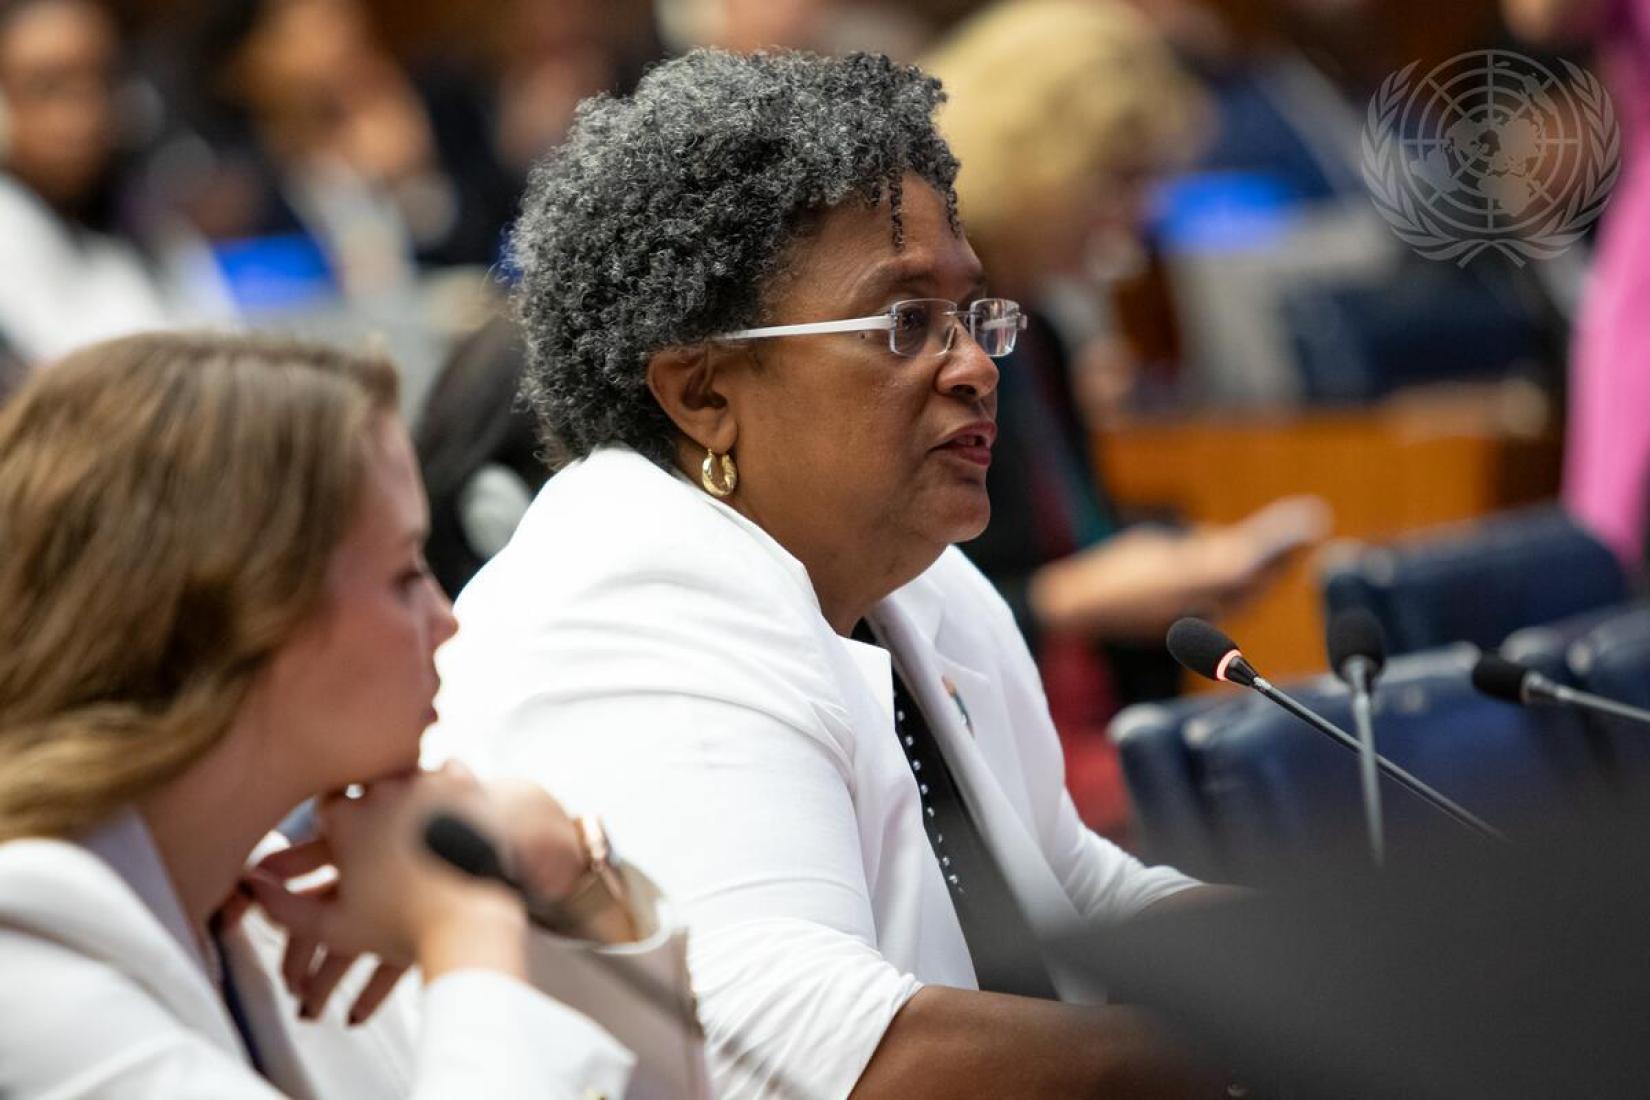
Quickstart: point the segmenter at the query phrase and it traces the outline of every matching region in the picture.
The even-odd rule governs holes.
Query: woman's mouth
[[[995,437],[995,425],[983,421],[956,432],[936,449],[954,455],[961,460],[982,468],[989,467],[991,460],[991,450]]]

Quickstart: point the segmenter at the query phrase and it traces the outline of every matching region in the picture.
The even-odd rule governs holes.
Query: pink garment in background
[[[1623,170],[1602,221],[1598,251],[1574,337],[1570,370],[1570,405],[1563,498],[1570,511],[1630,563],[1642,563],[1650,486],[1650,163],[1646,163],[1650,138],[1650,0],[1620,0],[1597,42],[1600,74],[1610,89],[1622,130]]]

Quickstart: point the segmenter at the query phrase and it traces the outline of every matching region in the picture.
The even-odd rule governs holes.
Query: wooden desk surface
[[[1095,461],[1114,499],[1126,512],[1171,510],[1187,522],[1232,522],[1282,494],[1317,493],[1334,508],[1334,537],[1379,541],[1551,497],[1559,484],[1559,440],[1544,399],[1521,383],[1419,391],[1370,409],[1243,417],[1202,416],[1120,423],[1095,437]],[[1274,588],[1221,623],[1266,675],[1280,680],[1324,671],[1323,620],[1316,576],[1322,548],[1300,556]]]

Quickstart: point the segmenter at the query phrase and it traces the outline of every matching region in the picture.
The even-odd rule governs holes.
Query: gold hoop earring
[[[737,485],[738,477],[737,468],[730,454],[716,455],[714,451],[708,448],[701,466],[701,482],[706,491],[718,498],[724,498],[732,494]],[[720,457],[721,484],[717,484],[716,471],[716,459]]]

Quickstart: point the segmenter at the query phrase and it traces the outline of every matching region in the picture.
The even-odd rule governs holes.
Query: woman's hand
[[[553,797],[540,786],[527,780],[507,779],[486,782],[482,786],[490,811],[504,839],[512,872],[538,899],[557,903],[568,896],[588,868],[588,858],[573,820]]]
[[[404,966],[417,962],[428,981],[453,968],[483,967],[521,976],[525,974],[525,915],[521,903],[504,887],[465,876],[426,852],[421,839],[425,823],[438,810],[455,810],[480,827],[498,836],[495,816],[475,779],[454,770],[374,782],[359,799],[331,795],[317,806],[321,833],[314,839],[270,855],[248,878],[259,904],[290,936],[283,972],[306,1015],[314,1016],[358,954],[374,954],[387,966],[371,979],[367,993],[382,999]],[[295,893],[286,883],[330,867],[337,873],[334,879]],[[376,1003],[356,1003],[350,1019],[363,1018]]]
[[[578,826],[543,788],[529,781],[512,779],[486,782],[484,789],[512,858],[514,873],[538,900],[559,904],[586,884],[592,857],[580,839]],[[583,938],[608,944],[634,941],[637,937],[636,925],[624,897],[617,897],[591,911],[584,912],[576,934]],[[605,892],[594,896],[606,898]]]
[[[1183,531],[1145,526],[1132,527],[1090,549],[1046,566],[1034,576],[1030,592],[1033,609],[1045,630],[1117,640],[1158,639],[1175,619],[1191,613],[1213,617],[1232,612],[1272,582],[1295,552],[1322,537],[1328,526],[1327,508],[1318,497],[1295,497],[1277,501],[1236,524]]]

